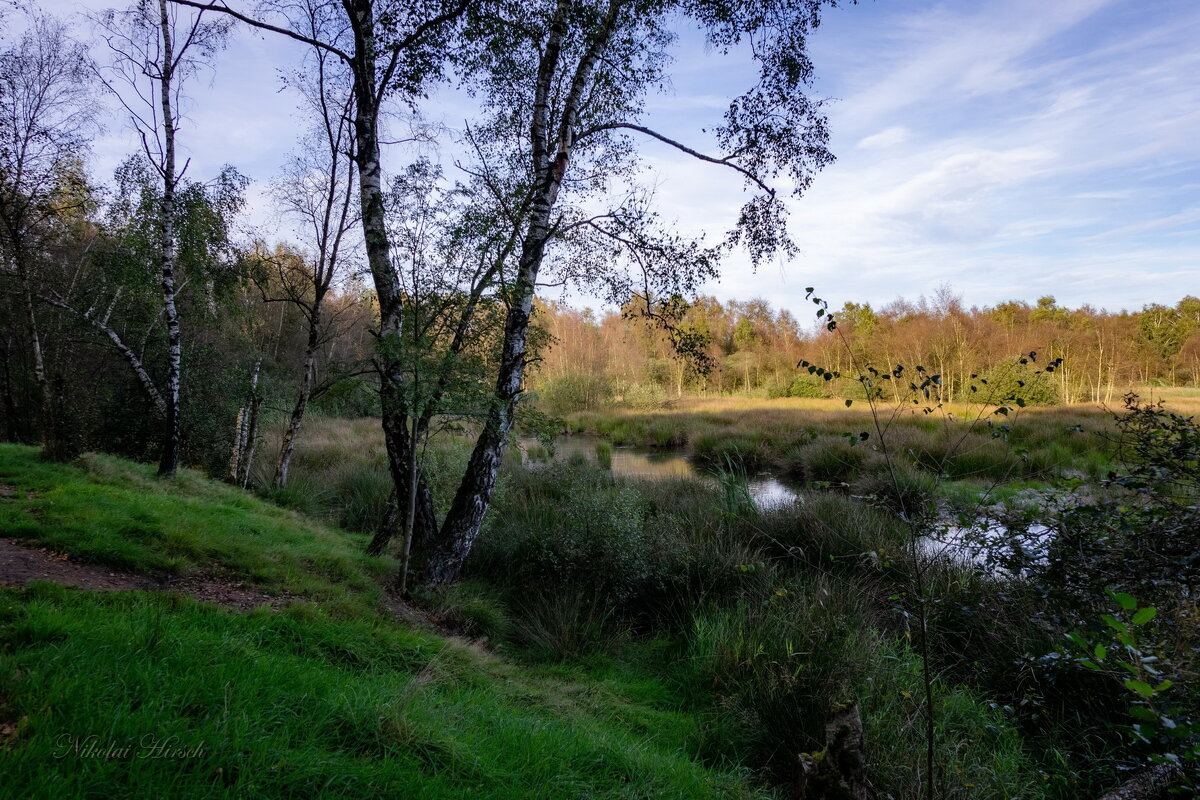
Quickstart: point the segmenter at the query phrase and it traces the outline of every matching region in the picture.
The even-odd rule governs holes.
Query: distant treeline
[[[830,314],[838,323],[832,332],[823,320],[801,320],[788,309],[774,309],[765,299],[723,302],[711,297],[700,297],[679,317],[678,327],[703,343],[699,359],[678,358],[660,325],[634,314],[596,313],[551,303],[541,308],[540,320],[553,338],[532,383],[545,406],[558,413],[613,404],[645,405],[683,394],[744,394],[774,397],[858,397],[864,390],[855,377],[869,366],[889,370],[900,364],[941,375],[941,400],[981,399],[980,391],[1004,394],[1016,389],[1030,403],[1047,404],[1110,400],[1127,385],[1200,385],[1200,299],[1188,295],[1173,306],[1151,304],[1136,312],[1061,307],[1051,295],[1031,303],[1010,300],[993,306],[968,308],[949,290],[941,290],[933,299],[897,300],[881,308],[850,302]],[[832,381],[796,366],[803,360],[842,375]],[[1037,366],[1061,358],[1063,363],[1052,373],[1037,373]],[[1018,365],[1020,355],[1036,352],[1037,364]]]

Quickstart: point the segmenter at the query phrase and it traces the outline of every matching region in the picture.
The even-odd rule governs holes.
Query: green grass
[[[0,482],[13,487],[12,497],[0,500],[0,528],[7,536],[34,541],[79,559],[135,572],[166,575],[229,574],[253,583],[270,593],[287,593],[343,605],[347,614],[361,613],[377,604],[380,580],[392,570],[392,560],[365,556],[366,536],[320,525],[292,511],[252,497],[240,489],[210,480],[191,470],[182,470],[174,483],[157,479],[153,467],[90,453],[73,466],[41,462],[35,448],[0,444]]]
[[[881,459],[867,457],[882,441],[865,403],[846,408],[840,401],[810,400],[754,400],[739,398],[704,400],[694,398],[654,412],[638,412],[617,408],[573,414],[565,422],[568,432],[599,435],[617,444],[647,447],[686,446],[698,462],[711,465],[734,463],[747,470],[772,469],[812,482],[855,483],[881,471]],[[1110,470],[1108,435],[1113,431],[1111,414],[1097,406],[1028,408],[987,425],[987,409],[954,404],[931,416],[911,407],[880,406],[883,441],[896,459],[908,462],[948,484],[959,480],[998,485],[1017,481],[1048,480],[1080,474],[1095,478]],[[846,438],[867,433],[866,443],[851,449]],[[1008,425],[1007,438],[999,437],[1001,423]]]
[[[47,583],[0,591],[0,792],[21,786],[21,797],[381,797],[401,791],[404,798],[509,797],[750,797],[758,791],[742,769],[706,767],[692,757],[703,720],[685,693],[672,689],[648,667],[601,660],[598,667],[507,660],[479,648],[398,624],[381,608],[379,587],[393,563],[360,555],[366,536],[325,526],[187,470],[174,483],[156,479],[151,467],[91,454],[72,466],[40,462],[33,448],[0,445],[0,524],[5,532],[90,561],[143,573],[220,574],[292,596],[278,613],[266,607],[241,615],[173,593],[77,591]],[[465,633],[503,638],[511,624],[488,588],[467,583],[433,599],[433,611]],[[178,757],[144,757],[155,741],[186,751]]]
[[[615,672],[600,680],[566,670],[513,665],[458,644],[375,620],[334,619],[316,606],[302,603],[278,614],[260,611],[240,616],[173,595],[83,593],[46,585],[0,592],[0,718],[16,729],[0,746],[0,787],[21,787],[21,797],[317,797],[494,798],[745,797],[754,794],[738,775],[706,769],[686,756],[697,722],[664,687],[641,676]],[[190,753],[169,759],[144,757],[152,742],[168,742]],[[113,748],[117,758],[88,757],[85,742],[94,735],[101,751]]]

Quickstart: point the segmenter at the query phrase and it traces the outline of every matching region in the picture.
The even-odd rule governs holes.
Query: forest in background
[[[940,400],[971,401],[974,377],[1001,384],[1020,354],[1035,352],[1046,361],[1064,360],[1053,375],[1043,375],[1020,393],[1029,404],[1111,403],[1129,386],[1200,386],[1200,299],[1187,295],[1172,306],[1155,303],[1134,312],[1062,307],[1050,295],[1031,302],[1012,300],[991,306],[967,308],[948,286],[931,298],[898,299],[876,310],[870,304],[847,301],[835,314],[837,330],[799,322],[790,309],[774,308],[765,299],[723,302],[709,295],[696,298],[682,315],[682,326],[704,341],[700,359],[679,358],[666,334],[633,313],[595,312],[552,303],[541,308],[540,321],[552,338],[532,384],[547,409],[560,413],[598,409],[614,403],[641,407],[689,394],[820,398],[862,396],[861,386],[852,378],[826,380],[798,367],[802,360],[854,376],[869,366],[890,369],[897,364],[920,365],[941,376]]]

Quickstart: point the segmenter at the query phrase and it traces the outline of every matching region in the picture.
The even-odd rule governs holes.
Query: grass
[[[136,572],[162,575],[231,574],[276,594],[291,594],[344,605],[349,615],[373,608],[379,599],[379,582],[394,569],[391,560],[365,556],[366,536],[321,525],[295,512],[255,498],[240,489],[210,480],[193,471],[183,469],[174,483],[158,480],[152,466],[89,453],[73,466],[41,462],[35,448],[0,444],[0,482],[12,487],[13,498],[0,501],[0,528],[7,536],[29,540],[82,560]]]
[[[717,466],[732,464],[744,470],[772,469],[812,483],[852,484],[883,480],[884,464],[878,449],[879,436],[865,402],[847,408],[841,400],[783,398],[774,400],[730,397],[716,399],[688,398],[656,411],[611,410],[573,414],[566,421],[567,432],[599,435],[617,444],[651,447],[685,445],[699,463]],[[1113,432],[1111,411],[1092,405],[1022,409],[1015,417],[970,423],[980,414],[980,408],[952,403],[931,416],[915,408],[883,409],[887,445],[897,459],[932,475],[944,484],[967,481],[979,488],[1023,481],[1049,481],[1064,477],[1099,477],[1111,469],[1108,438]],[[856,441],[865,432],[866,442]]]
[[[644,646],[644,636],[655,635],[674,643],[676,656],[665,660],[666,675],[685,689],[707,716],[696,751],[712,763],[749,761],[779,786],[793,782],[797,753],[821,749],[824,720],[832,704],[855,700],[863,711],[868,740],[868,770],[876,796],[919,797],[922,732],[920,666],[911,646],[910,533],[894,515],[854,497],[830,492],[752,514],[718,492],[692,481],[638,481],[614,476],[598,466],[581,461],[510,473],[470,565],[472,582],[494,588],[493,601],[509,611],[515,638],[532,657],[574,663],[604,654],[621,661]],[[1014,722],[989,705],[971,682],[987,667],[1000,676],[989,685],[994,691],[1015,680],[1012,648],[1021,648],[1022,612],[953,616],[960,608],[976,609],[987,582],[971,570],[947,564],[936,570],[947,611],[938,621],[937,643],[938,762],[943,772],[938,798],[1067,797],[1089,789],[1076,783],[1060,794],[1048,789],[1075,780],[1055,773],[1043,780],[1040,764],[1041,745],[1022,738]],[[974,650],[998,637],[1011,647]],[[973,660],[963,664],[963,644]]]
[[[454,631],[487,639],[491,651],[397,624],[380,603],[379,586],[393,563],[360,555],[366,535],[332,528],[188,471],[173,485],[154,478],[151,468],[93,455],[70,467],[41,463],[32,448],[0,447],[0,522],[20,535],[88,559],[141,571],[214,572],[250,578],[269,590],[294,596],[278,614],[264,608],[241,616],[172,595],[83,593],[43,586],[0,592],[0,733],[0,785],[29,786],[28,796],[172,796],[377,796],[404,785],[404,797],[759,797],[794,780],[798,753],[819,750],[830,705],[854,700],[864,713],[871,789],[878,797],[918,797],[923,740],[921,669],[913,648],[912,533],[886,508],[890,492],[908,504],[926,499],[933,478],[921,458],[946,460],[946,422],[908,417],[894,429],[906,455],[900,490],[881,481],[878,453],[835,435],[862,423],[843,409],[811,413],[785,436],[792,408],[755,413],[685,409],[646,422],[647,436],[673,442],[690,419],[711,439],[712,460],[724,469],[723,492],[695,480],[636,481],[578,457],[530,468],[508,461],[463,582],[417,597],[433,618]],[[1068,768],[1078,758],[1105,765],[1109,752],[1084,753],[1072,743],[1080,731],[1006,714],[1000,707],[1024,697],[1028,676],[1013,667],[1049,634],[1029,627],[1033,599],[965,565],[947,562],[925,566],[931,592],[940,798],[1063,798],[1095,795],[1114,780],[1102,765],[1079,777]],[[313,503],[319,515],[344,522],[349,504],[340,493],[376,468],[378,433],[358,421],[312,420],[313,439],[294,470],[296,486],[343,486]],[[810,493],[801,501],[761,510],[746,502],[737,475],[756,459],[793,458],[814,479],[851,483],[851,493]],[[178,760],[54,758],[63,734],[77,732],[120,744],[152,732],[204,747],[205,755]],[[1013,439],[1039,458],[1085,461],[1092,451],[1063,430],[1081,417],[1038,413]],[[949,485],[965,499],[975,498],[995,455],[983,439]],[[439,502],[450,493],[463,452],[452,444],[433,450],[426,472]],[[611,415],[597,422],[637,435],[640,417]],[[1041,487],[1034,478],[1009,486]]]
[[[42,584],[23,591],[0,591],[0,719],[16,729],[0,746],[0,786],[19,787],[24,798],[101,797],[378,797],[402,790],[404,798],[745,797],[755,795],[738,775],[704,768],[685,754],[697,723],[666,690],[641,676],[611,675],[601,681],[553,670],[514,666],[469,648],[379,622],[335,620],[309,604],[285,612],[236,615],[178,597],[128,593],[95,595]],[[147,757],[154,743],[170,743],[174,756]],[[89,736],[115,757],[88,757]]]
[[[473,646],[396,623],[380,605],[378,585],[392,564],[360,555],[365,536],[336,530],[185,470],[173,484],[157,480],[148,466],[93,455],[72,466],[39,462],[33,448],[0,448],[0,521],[5,532],[65,551],[80,559],[143,572],[205,573],[215,571],[293,596],[278,613],[264,607],[242,615],[171,593],[77,591],[48,584],[0,590],[0,788],[20,787],[20,797],[376,797],[402,790],[405,798],[522,797],[753,797],[761,792],[737,764],[705,765],[692,757],[704,722],[691,697],[646,664],[601,661],[594,667],[502,658]],[[503,638],[514,625],[498,607],[495,589],[462,583],[443,599],[441,612],[460,620],[460,629]],[[173,749],[163,757],[145,756],[157,742]]]

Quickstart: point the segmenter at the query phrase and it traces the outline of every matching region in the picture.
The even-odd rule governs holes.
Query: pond
[[[718,482],[714,475],[691,461],[685,448],[662,448],[654,449],[629,446],[615,447],[611,451],[611,470],[615,475],[649,479],[690,479],[699,480],[716,486]],[[759,507],[765,509],[802,498],[801,483],[764,471],[748,476],[747,485],[749,493]],[[593,462],[598,462],[597,446],[604,440],[589,436],[560,436],[553,439],[553,460],[567,460],[577,455]],[[519,443],[527,463],[536,464],[547,459],[546,450],[536,438],[522,438]]]
[[[946,522],[935,533],[921,537],[921,548],[927,555],[982,565],[987,561],[985,551],[992,549],[1003,552],[1018,542],[1027,552],[1044,553],[1049,530],[1042,525],[1034,525],[1014,541],[1010,532],[993,520],[981,520],[975,525],[963,525]],[[713,473],[692,462],[685,447],[643,448],[632,446],[612,446],[611,451],[611,471],[616,475],[652,480],[671,479],[693,479],[718,487],[719,481]],[[578,456],[592,462],[599,462],[597,447],[605,440],[587,435],[555,437],[551,454],[536,438],[521,438],[520,445],[525,460],[532,466],[552,460],[561,461]],[[747,488],[756,505],[763,510],[803,499],[806,489],[803,482],[762,470],[747,477]]]

